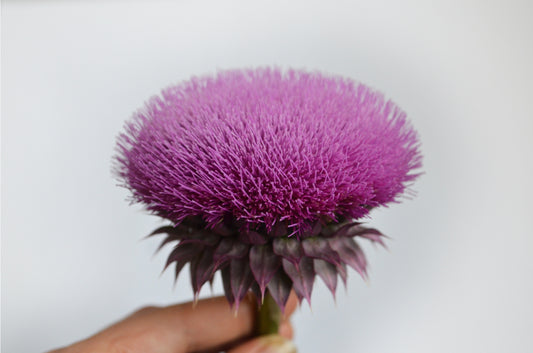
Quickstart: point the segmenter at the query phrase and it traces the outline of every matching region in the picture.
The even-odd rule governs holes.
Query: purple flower
[[[160,228],[153,233],[168,233],[164,243],[174,240],[180,241],[169,256],[168,264],[175,263],[177,275],[183,266],[190,262],[192,285],[195,293],[221,269],[227,299],[237,305],[250,288],[262,296],[267,288],[282,308],[292,287],[300,298],[310,298],[315,275],[319,275],[333,292],[336,288],[338,276],[346,280],[346,264],[365,276],[366,259],[353,238],[358,236],[381,243],[381,233],[353,221],[366,215],[372,208],[393,202],[418,175],[415,171],[422,165],[417,135],[406,119],[405,113],[380,93],[349,79],[296,70],[258,69],[219,72],[216,76],[197,78],[166,89],[135,114],[118,140],[115,170],[123,185],[131,190],[133,201],[143,203],[149,211],[172,222],[172,226]]]

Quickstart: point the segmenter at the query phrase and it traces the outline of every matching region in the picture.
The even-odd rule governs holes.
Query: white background
[[[294,317],[297,344],[303,353],[324,352],[390,353],[410,352],[531,352],[533,348],[533,239],[532,228],[533,46],[532,3],[528,1],[349,1],[169,1],[2,1],[2,352],[39,352],[83,338],[141,306],[152,304],[163,305],[192,299],[187,275],[173,289],[171,272],[159,277],[168,249],[153,258],[157,240],[139,240],[162,222],[125,202],[127,191],[116,187],[109,170],[115,138],[130,115],[160,89],[198,74],[211,73],[219,69],[272,65],[319,70],[351,77],[383,91],[405,109],[422,136],[425,175],[414,185],[418,197],[375,213],[370,223],[392,237],[389,252],[366,245],[371,266],[371,280],[368,286],[352,271],[347,291],[339,290],[336,305],[320,280],[315,287],[312,312],[306,304]],[[218,282],[214,293],[222,293]]]

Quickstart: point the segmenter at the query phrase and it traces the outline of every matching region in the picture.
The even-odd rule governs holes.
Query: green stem
[[[281,317],[281,311],[279,307],[271,295],[267,289],[262,305],[259,307],[259,311],[257,319],[257,331],[258,335],[263,335],[276,334],[278,333]]]

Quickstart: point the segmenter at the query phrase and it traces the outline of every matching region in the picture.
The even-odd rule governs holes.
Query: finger
[[[291,292],[287,301],[283,317],[284,320],[288,319],[294,312],[297,309],[299,301],[294,291],[291,291]]]
[[[238,312],[236,314],[228,303],[225,297],[218,297],[199,301],[195,307],[189,303],[172,306],[164,309],[172,316],[174,311],[179,311],[180,315],[179,321],[188,328],[182,338],[186,341],[186,351],[198,351],[205,350],[222,346],[231,346],[231,342],[239,342],[255,333],[256,317],[257,313],[256,300],[253,294],[249,293],[240,304]],[[285,323],[297,308],[299,303],[296,294],[292,291],[287,302],[285,311],[283,317]],[[282,328],[284,337],[291,338],[293,333],[290,323]],[[166,325],[171,328],[175,335],[176,323],[170,318]]]
[[[279,335],[288,339],[293,339],[294,334],[292,325],[291,324],[289,321],[285,321],[281,323],[281,324],[278,331]]]
[[[170,340],[169,344],[175,347],[174,351],[184,351],[189,352],[205,350],[223,345],[229,342],[238,341],[253,334],[257,309],[255,298],[249,295],[242,300],[237,313],[230,306],[225,297],[212,298],[199,301],[195,306],[189,303],[171,306],[160,310],[155,314],[154,322],[158,322],[159,329],[165,330],[170,335],[165,335]]]
[[[289,340],[279,335],[269,335],[267,336],[262,336],[249,341],[239,346],[228,351],[227,353],[296,353],[297,351],[295,345]]]

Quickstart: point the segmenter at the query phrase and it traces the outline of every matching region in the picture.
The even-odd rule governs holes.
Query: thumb
[[[272,334],[256,338],[245,343],[228,351],[228,353],[297,353],[295,345],[289,340],[281,336],[276,334]]]

